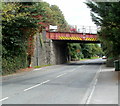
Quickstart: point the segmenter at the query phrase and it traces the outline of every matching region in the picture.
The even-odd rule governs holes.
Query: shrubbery
[[[29,36],[34,36],[31,33],[31,31],[25,31],[26,29],[30,29],[32,27],[36,28],[36,26],[32,18],[30,17],[28,12],[20,11],[21,9],[22,11],[22,5],[21,5],[18,3],[3,3],[2,11],[3,9],[2,17],[3,15],[2,22],[2,75],[10,74],[16,72],[16,70],[18,70],[22,68],[26,68],[28,65],[27,57],[28,57],[27,51],[28,47],[28,40]]]
[[[3,72],[2,70],[2,75],[4,75],[13,73],[17,72],[15,71],[22,68],[26,68],[27,66],[26,58],[22,56],[17,57],[19,56],[15,57],[12,57],[14,58],[10,57],[4,58],[2,60],[3,65],[2,63],[2,68]]]
[[[41,33],[42,29],[44,29],[51,24],[51,25],[55,25],[59,27],[59,31],[64,31],[68,30],[68,26],[66,21],[65,20],[61,10],[55,5],[50,6],[49,3],[43,2],[19,2],[21,3],[15,2],[5,2],[7,3],[2,2],[2,50],[2,74],[4,75],[16,72],[16,70],[19,70],[20,68],[24,68],[28,66],[28,64],[30,65],[32,55],[33,55],[34,48],[32,44],[33,44],[34,38],[33,36],[37,33]]]
[[[71,58],[69,59],[72,60],[79,60],[85,58],[91,58],[95,56],[102,56],[104,54],[101,47],[100,47],[96,44],[88,44],[80,43],[82,44],[74,43],[70,43],[72,44],[68,44],[68,50],[69,52],[68,53]]]
[[[110,59],[110,58],[115,59],[115,60],[120,58],[120,30],[120,2],[101,2],[89,1],[86,3],[87,5],[91,10],[91,14],[93,22],[101,29],[98,33],[100,39],[103,45],[103,49],[105,53],[106,56]]]

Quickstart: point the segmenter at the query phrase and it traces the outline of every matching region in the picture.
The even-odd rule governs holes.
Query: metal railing
[[[76,30],[76,32],[80,33],[84,33],[97,34],[97,30],[98,31],[101,29],[96,26],[83,26],[75,25],[71,25],[70,24],[71,28],[75,28]]]

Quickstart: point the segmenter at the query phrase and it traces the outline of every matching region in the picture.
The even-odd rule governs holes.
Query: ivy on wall
[[[33,43],[34,41],[34,35],[37,33],[41,33],[42,30],[46,28],[45,27],[51,24],[52,25],[58,25],[61,30],[62,31],[67,29],[67,24],[61,11],[58,6],[50,6],[49,3],[43,2],[35,3],[37,2],[20,2],[22,3],[14,2],[5,2],[7,3],[2,3],[2,14],[1,12],[2,18],[2,46],[1,46],[3,51],[2,52],[2,60],[3,58],[2,67],[2,73],[3,75],[13,73],[17,70],[21,68],[25,68],[29,66],[31,62],[31,56],[33,55],[34,47]],[[40,43],[42,47],[43,45],[42,36],[40,34]]]

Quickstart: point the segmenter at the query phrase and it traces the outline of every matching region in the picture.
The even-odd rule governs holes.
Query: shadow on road
[[[80,63],[67,63],[67,65],[99,65],[106,64],[106,62],[84,62]]]

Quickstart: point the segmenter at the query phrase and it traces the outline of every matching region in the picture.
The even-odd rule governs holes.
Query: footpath
[[[93,93],[92,92],[91,97],[88,104],[118,104],[118,89],[119,83],[118,83],[120,79],[120,71],[115,71],[115,69],[113,68],[107,67],[104,65],[103,65],[99,74],[97,80]]]

